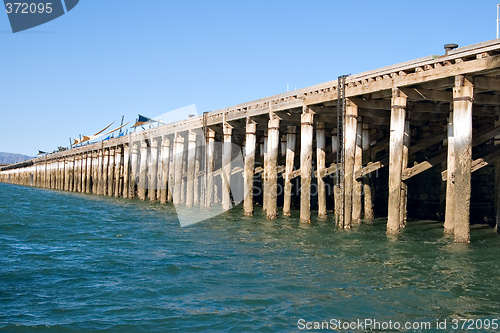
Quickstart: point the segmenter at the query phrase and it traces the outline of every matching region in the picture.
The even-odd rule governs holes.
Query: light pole
[[[500,10],[500,4],[497,4],[497,22],[496,20],[497,26],[497,32],[496,37],[498,40],[499,36],[499,30],[500,16],[499,18]]]

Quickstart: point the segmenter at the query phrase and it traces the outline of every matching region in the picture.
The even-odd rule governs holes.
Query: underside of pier
[[[500,40],[495,40],[452,50],[443,56],[431,56],[356,75],[347,76],[314,86],[207,113],[201,116],[30,160],[1,168],[0,181],[84,193],[148,200],[207,209],[219,204],[224,211],[235,207],[250,217],[256,207],[264,210],[268,219],[291,214],[291,210],[299,210],[301,223],[310,223],[312,214],[321,219],[329,219],[340,228],[348,228],[378,216],[387,216],[387,233],[396,234],[412,219],[430,219],[444,221],[444,233],[452,234],[456,242],[470,242],[470,224],[485,223],[494,227],[499,224],[500,150],[497,146],[500,135]]]

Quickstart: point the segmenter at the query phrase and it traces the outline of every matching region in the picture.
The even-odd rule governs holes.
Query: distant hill
[[[18,154],[0,152],[0,165],[4,165],[21,162],[27,160],[34,158],[29,156]]]

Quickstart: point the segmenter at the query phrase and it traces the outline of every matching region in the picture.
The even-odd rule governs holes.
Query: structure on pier
[[[242,104],[162,126],[4,167],[0,171],[0,181],[78,192],[155,201],[208,209],[219,201],[223,210],[231,209],[237,193],[243,193],[242,214],[252,215],[256,204],[261,205],[268,219],[275,219],[279,214],[290,215],[293,208],[300,208],[300,222],[310,223],[312,207],[321,219],[331,218],[339,227],[348,228],[376,215],[388,216],[387,233],[397,233],[406,225],[407,217],[444,219],[444,232],[453,234],[456,242],[470,242],[470,221],[485,221],[498,225],[500,170],[498,142],[495,138],[500,137],[500,39],[447,51],[447,55],[427,57]],[[235,144],[244,156],[244,166],[234,166]]]

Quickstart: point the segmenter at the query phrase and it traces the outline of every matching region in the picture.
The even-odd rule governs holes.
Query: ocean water
[[[179,226],[173,206],[18,186],[0,183],[0,332],[78,332],[87,331],[122,332],[301,332],[320,324],[327,331],[354,332],[386,331],[405,332],[460,332],[464,323],[475,332],[500,332],[500,236],[490,229],[472,230],[472,244],[453,244],[451,238],[443,237],[441,224],[427,221],[414,221],[396,238],[385,236],[385,219],[378,219],[349,230],[336,230],[332,219],[300,225],[296,211],[292,217],[268,221],[257,206],[255,217],[243,217],[239,207],[205,222],[183,228]],[[338,323],[351,324],[367,319],[382,326],[341,327]]]

